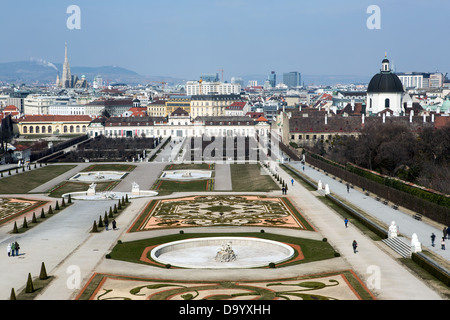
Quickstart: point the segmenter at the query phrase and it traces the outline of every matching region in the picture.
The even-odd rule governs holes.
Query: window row
[[[53,133],[53,127],[51,126],[23,126],[23,134],[40,134]],[[85,133],[87,128],[86,125],[80,126],[81,125],[72,126],[74,125],[69,126],[65,125],[63,127],[63,133]],[[55,131],[59,131],[58,129]]]

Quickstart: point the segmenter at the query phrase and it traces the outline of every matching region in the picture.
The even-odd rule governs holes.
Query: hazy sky
[[[64,42],[68,43],[71,66],[98,66],[115,65],[133,70],[143,75],[154,76],[169,76],[194,79],[203,73],[214,73],[223,68],[225,79],[252,74],[268,74],[273,70],[280,74],[291,71],[298,71],[304,74],[371,75],[379,71],[385,51],[397,71],[439,71],[445,73],[450,70],[450,25],[449,21],[450,1],[446,0],[277,0],[130,0],[126,1],[78,0],[0,0],[0,62],[28,60],[32,57],[62,64],[64,57]],[[71,14],[66,12],[69,5],[77,5],[81,11],[81,30],[68,30],[66,23]],[[369,29],[366,21],[373,15],[367,12],[369,5],[378,5],[381,14],[380,29]]]

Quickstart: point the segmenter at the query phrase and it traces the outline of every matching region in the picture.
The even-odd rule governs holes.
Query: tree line
[[[338,163],[345,164],[349,162],[370,170],[439,191],[446,194],[450,194],[450,125],[438,129],[427,127],[415,132],[405,125],[399,124],[393,124],[389,126],[378,124],[370,124],[363,129],[359,137],[349,136],[335,136],[329,142],[319,141],[314,145],[311,151]]]

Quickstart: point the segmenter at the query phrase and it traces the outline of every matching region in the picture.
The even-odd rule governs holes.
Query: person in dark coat
[[[357,247],[358,245],[355,239],[352,244],[353,250],[355,254],[357,251]]]

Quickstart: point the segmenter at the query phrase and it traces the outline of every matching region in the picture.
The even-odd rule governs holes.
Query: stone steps
[[[388,238],[381,241],[384,243],[400,255],[405,258],[410,258],[411,256],[411,247],[408,243],[407,240],[402,238],[403,237],[396,237],[392,238]]]

